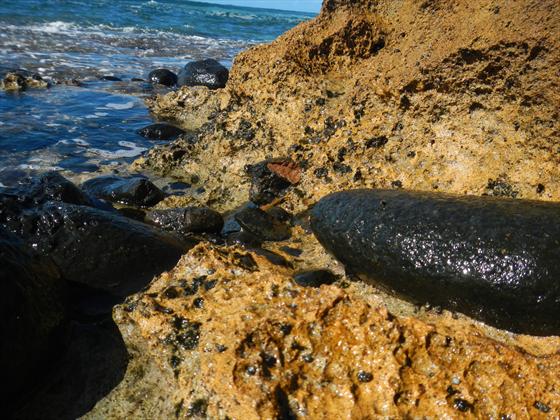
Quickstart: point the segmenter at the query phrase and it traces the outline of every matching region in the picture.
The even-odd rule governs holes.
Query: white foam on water
[[[74,143],[80,146],[89,146],[90,144],[90,143],[80,138],[75,138],[71,140]]]
[[[1,181],[0,183],[0,188],[7,188],[6,185],[4,185]]]
[[[95,115],[99,117],[104,117],[110,114],[103,112],[95,112]]]
[[[120,149],[115,151],[111,151],[95,148],[89,149],[89,151],[95,154],[104,158],[111,159],[128,158],[135,157],[139,155],[143,152],[147,150],[147,148],[136,146],[132,143],[128,142],[119,142],[119,145],[124,145],[120,143],[126,143],[131,145],[131,149]]]
[[[117,103],[109,103],[104,106],[107,106],[105,107],[110,109],[121,110],[130,109],[134,107],[135,103],[131,101],[132,102],[127,102],[123,104]]]
[[[58,166],[53,166],[37,164],[38,165],[32,164],[21,164],[16,168],[26,170],[39,170],[56,171],[63,170],[63,168]]]

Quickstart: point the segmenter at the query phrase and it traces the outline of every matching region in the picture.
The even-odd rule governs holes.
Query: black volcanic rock
[[[347,269],[362,278],[386,288],[415,303],[426,303],[461,312],[494,326],[519,333],[538,335],[559,335],[560,329],[560,203],[555,203],[487,197],[460,196],[395,190],[357,190],[335,193],[323,198],[312,208],[311,227],[322,245],[346,265]]]
[[[225,87],[229,77],[229,73],[228,69],[215,60],[211,59],[190,62],[179,72],[178,79],[178,86],[205,86],[211,89],[217,89]]]
[[[139,177],[126,178],[115,176],[103,176],[88,180],[82,184],[82,189],[91,196],[112,202],[141,207],[149,207],[154,205],[165,198],[165,194],[156,186],[151,182],[145,178]]]

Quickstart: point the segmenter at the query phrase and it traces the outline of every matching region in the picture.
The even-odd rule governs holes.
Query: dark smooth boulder
[[[66,314],[65,303],[65,289],[56,266],[49,260],[34,254],[20,239],[0,227],[0,282],[2,289],[0,296],[0,367],[5,388],[0,399],[4,413],[9,410],[14,398],[19,396],[26,384],[35,377],[38,366],[48,355],[65,321]]]
[[[242,229],[250,233],[258,238],[262,241],[280,241],[288,239],[291,235],[290,228],[285,224],[276,219],[272,216],[259,208],[247,208],[235,213],[234,218],[238,222]]]
[[[137,131],[138,134],[143,137],[152,140],[171,140],[176,138],[180,135],[185,133],[185,131],[181,129],[170,124],[164,123],[154,123],[143,128]]]
[[[190,62],[179,72],[178,79],[178,86],[205,86],[211,89],[217,89],[225,87],[229,77],[229,73],[228,69],[215,60],[211,59]]]
[[[178,79],[177,75],[173,72],[167,69],[155,69],[149,73],[148,78],[149,81],[154,84],[159,84],[170,87],[177,85]]]
[[[146,221],[155,225],[165,230],[176,232],[184,236],[193,233],[218,233],[222,230],[224,223],[223,217],[217,212],[209,208],[203,207],[188,207],[181,208],[158,210],[153,210],[147,213],[146,217]]]
[[[107,201],[140,207],[149,207],[154,205],[165,198],[165,194],[160,189],[147,179],[140,177],[125,178],[116,176],[103,176],[88,180],[82,184],[82,189],[90,195]]]
[[[415,303],[422,304],[426,303],[466,314],[491,325],[518,333],[537,335],[560,335],[560,203],[555,203],[487,197],[462,196],[395,190],[356,190],[332,194],[320,200],[311,211],[311,227],[322,245],[346,265],[347,269],[365,280],[381,286]]]
[[[148,225],[108,212],[89,207],[79,206],[64,203],[50,202],[39,208],[26,210],[19,216],[20,226],[19,231],[25,241],[39,252],[50,257],[56,263],[65,279],[109,292],[116,295],[125,296],[138,291],[143,287],[156,275],[173,267],[184,252],[194,245],[194,241],[182,241],[173,235],[158,230]]]

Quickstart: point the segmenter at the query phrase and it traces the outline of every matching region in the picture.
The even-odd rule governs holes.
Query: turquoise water
[[[162,67],[177,71],[192,59],[213,58],[230,67],[237,52],[256,44],[270,41],[302,21],[312,18],[314,14],[230,6],[175,0],[143,1],[121,0],[15,0],[0,2],[0,76],[10,69],[23,69],[40,75],[54,84],[49,90],[30,90],[18,93],[0,92],[0,186],[13,183],[32,171],[61,170],[77,173],[94,172],[101,165],[116,165],[131,161],[154,143],[135,135],[135,130],[152,122],[143,103],[143,98],[154,93],[149,84],[130,80],[134,78],[145,78],[151,69]],[[82,87],[67,86],[56,82],[78,80]],[[100,76],[119,76],[120,82],[101,81]]]

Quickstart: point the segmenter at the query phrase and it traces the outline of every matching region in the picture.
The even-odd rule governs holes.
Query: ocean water
[[[0,91],[0,186],[13,184],[26,175],[49,170],[59,170],[68,175],[94,173],[101,167],[118,167],[131,161],[154,143],[136,135],[136,130],[152,122],[143,102],[144,98],[155,93],[148,83],[130,79],[145,78],[151,69],[163,67],[177,72],[191,59],[213,58],[230,67],[237,52],[259,43],[268,42],[299,23],[314,16],[307,13],[228,6],[180,0],[137,1],[133,0],[0,0],[0,77],[10,70],[19,69],[38,74],[53,85],[48,89],[31,89],[17,93]],[[114,82],[100,80],[104,76],[115,76],[123,80]],[[80,86],[72,86],[71,80],[79,81]],[[269,1],[270,7],[274,7],[275,1]]]

